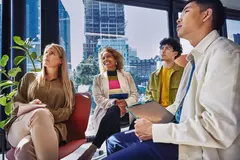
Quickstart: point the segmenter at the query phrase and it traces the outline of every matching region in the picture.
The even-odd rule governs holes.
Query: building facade
[[[96,49],[98,41],[98,39],[115,39],[124,37],[125,33],[125,25],[124,10],[124,6],[120,4],[108,3],[104,2],[100,2],[92,0],[83,0],[84,6],[84,26],[85,42],[83,45],[83,58],[86,59],[90,56],[98,57],[97,56]]]
[[[72,68],[71,63],[71,52],[70,29],[70,17],[68,13],[63,5],[61,1],[59,1],[59,38],[60,44],[65,50],[67,58],[68,68],[70,72]]]

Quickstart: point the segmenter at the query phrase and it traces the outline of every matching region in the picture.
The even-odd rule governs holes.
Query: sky
[[[167,12],[165,11],[138,7],[128,6],[125,5],[125,21],[127,22],[126,31],[126,36],[128,39],[128,43],[130,47],[137,49],[137,54],[140,59],[147,59],[152,58],[159,54],[159,44],[160,40],[169,36],[168,29]],[[71,32],[71,44],[72,68],[75,68],[77,64],[81,61],[83,56],[82,54],[83,50],[82,45],[85,41],[84,32],[84,8],[82,0],[62,0],[63,5],[69,14],[71,23],[70,22]]]

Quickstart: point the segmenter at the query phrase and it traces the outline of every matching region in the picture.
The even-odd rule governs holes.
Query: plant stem
[[[30,59],[33,66],[35,72],[37,72],[36,69],[34,62],[28,50],[29,49],[25,49],[25,51],[27,55]]]
[[[5,73],[2,73],[7,77],[10,81],[10,77]]]

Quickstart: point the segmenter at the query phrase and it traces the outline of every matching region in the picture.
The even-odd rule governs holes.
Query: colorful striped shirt
[[[109,82],[109,94],[115,94],[122,93],[120,86],[120,85],[117,75],[117,71],[107,71],[108,78]]]

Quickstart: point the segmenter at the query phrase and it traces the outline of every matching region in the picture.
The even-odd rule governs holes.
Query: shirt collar
[[[186,59],[189,61],[191,61],[194,57],[195,59],[199,56],[201,55],[199,54],[204,54],[207,49],[211,44],[214,41],[219,37],[220,37],[217,31],[215,30],[212,31],[199,42],[195,48],[192,48],[194,49],[190,52],[191,53],[187,55]]]

